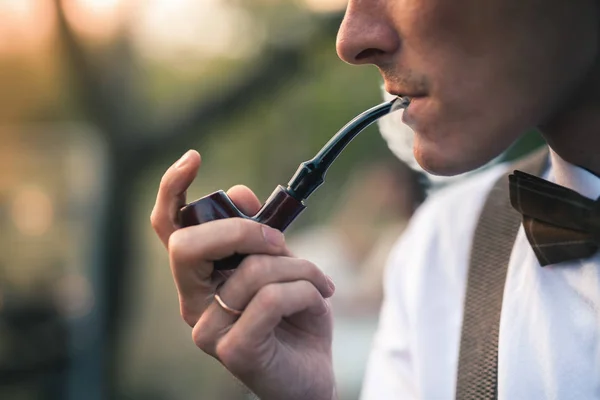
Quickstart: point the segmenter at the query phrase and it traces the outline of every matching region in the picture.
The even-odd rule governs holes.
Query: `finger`
[[[172,234],[169,240],[169,250],[171,263],[177,271],[185,272],[190,271],[204,279],[209,278],[212,272],[212,267],[207,269],[191,268],[198,266],[200,262],[209,263],[215,260],[220,260],[235,254],[264,254],[277,256],[286,254],[287,250],[283,233],[278,230],[248,219],[238,218],[227,218],[185,228],[179,229]]]
[[[273,284],[263,287],[252,300],[238,321],[239,332],[245,332],[250,342],[263,338],[275,329],[282,319],[291,317],[301,312],[306,312],[316,317],[322,316],[330,311],[329,307],[326,301],[314,285],[307,281],[296,281],[287,283]]]
[[[258,255],[247,257],[233,275],[224,284],[219,290],[219,295],[228,307],[242,311],[257,293],[264,287],[276,283],[303,281],[310,282],[324,298],[330,297],[334,291],[333,282],[313,264],[305,260],[286,257],[278,257]],[[193,334],[194,342],[207,353],[214,355],[214,348],[217,342],[238,318],[217,304],[217,306],[211,306],[202,314],[194,328]]]
[[[313,284],[324,298],[332,297],[334,290],[334,286],[330,279],[314,264],[306,260],[280,256],[253,255],[246,258],[238,268],[234,275],[229,278],[220,289],[220,294],[223,299],[227,299],[227,304],[232,308],[241,310],[247,307],[251,300],[258,292],[262,288],[271,284],[304,280]]]
[[[154,229],[165,246],[167,245],[170,235],[178,228],[176,220],[179,209],[185,205],[185,195],[186,191],[196,176],[201,160],[199,153],[191,149],[183,155],[179,160],[166,171],[161,180],[157,196],[155,205],[151,214],[151,222]]]
[[[285,283],[273,284],[263,287],[251,301],[242,315],[218,343],[215,350],[216,354],[223,364],[233,372],[243,374],[248,364],[254,367],[262,361],[255,358],[262,356],[261,345],[265,345],[265,339],[270,337],[284,318],[305,314],[311,316],[312,323],[300,328],[296,334],[301,334],[303,329],[309,334],[309,329],[326,336],[329,331],[331,321],[330,308],[315,286],[306,280]],[[253,358],[253,363],[247,362]]]
[[[220,260],[236,253],[241,254],[256,254],[287,255],[283,234],[279,231],[253,221],[239,218],[231,218],[210,222],[195,226],[179,229],[172,233],[168,242],[169,254],[172,271],[179,294],[182,314],[185,320],[193,326],[207,306],[207,299],[214,293],[215,283],[212,278],[213,268],[212,260]]]
[[[261,207],[260,201],[252,191],[247,187],[243,185],[236,185],[228,190],[227,194],[237,207],[247,216],[253,216],[257,214]],[[292,251],[288,249],[287,255],[291,257],[293,256]]]
[[[261,203],[254,193],[247,187],[243,185],[236,185],[228,190],[227,193],[230,198],[233,202],[245,215],[250,216],[254,216],[259,210],[261,206]]]
[[[216,351],[216,346],[219,340],[228,332],[239,317],[228,313],[218,304],[214,301],[199,317],[196,324],[193,327],[192,334],[192,338],[197,347],[213,357],[218,358]]]

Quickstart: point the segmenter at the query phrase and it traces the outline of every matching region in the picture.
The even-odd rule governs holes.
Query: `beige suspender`
[[[521,221],[521,215],[511,207],[509,194],[508,173],[497,181],[490,192],[482,211],[473,242],[466,292],[458,368],[456,398],[460,400],[475,399],[497,399],[498,336],[503,293],[510,256]],[[513,168],[539,176],[547,166],[548,152],[546,147],[516,163]]]

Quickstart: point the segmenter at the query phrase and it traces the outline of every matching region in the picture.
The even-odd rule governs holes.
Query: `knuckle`
[[[281,303],[281,296],[282,298],[281,288],[276,284],[268,284],[259,290],[256,296],[256,300],[258,307],[264,310],[273,310],[278,308]]]
[[[169,236],[168,243],[168,249],[172,256],[179,254],[185,247],[186,237],[187,235],[184,229],[180,229],[175,231]]]
[[[307,260],[302,260],[301,263],[306,272],[306,277],[312,282],[316,283],[321,281],[324,279],[324,275],[322,271],[313,263]]]
[[[238,374],[242,374],[249,369],[249,364],[246,360],[253,359],[247,355],[248,347],[244,345],[243,341],[236,335],[228,335],[220,340],[216,346],[215,351],[216,355],[222,364],[229,370]]]
[[[194,327],[192,331],[192,338],[195,345],[204,352],[208,354],[214,354],[214,344],[215,340],[208,332],[200,321]]]
[[[239,273],[243,278],[244,282],[252,282],[257,281],[258,277],[262,275],[266,275],[270,273],[271,265],[270,258],[266,256],[260,255],[250,255],[243,261],[239,268]]]
[[[150,221],[151,225],[155,231],[158,231],[160,227],[160,217],[159,212],[155,206],[150,215]]]

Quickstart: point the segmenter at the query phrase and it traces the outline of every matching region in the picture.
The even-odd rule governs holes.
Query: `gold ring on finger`
[[[218,291],[214,294],[214,298],[221,308],[225,311],[231,315],[236,316],[240,316],[243,312],[243,310],[238,310],[231,307],[226,304],[221,297]]]

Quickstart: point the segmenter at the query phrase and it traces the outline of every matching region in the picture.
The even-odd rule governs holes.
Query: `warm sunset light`
[[[0,0],[0,54],[7,53],[21,53],[35,51],[46,44],[52,33],[54,25],[54,21],[51,0]]]
[[[77,34],[96,41],[112,40],[121,28],[125,28],[144,57],[167,59],[200,59],[216,57],[244,58],[257,52],[264,34],[243,8],[224,0],[62,0],[65,15],[70,25]],[[55,28],[55,0],[0,0],[0,54],[8,52],[34,53],[51,38]],[[310,2],[309,6],[323,9],[322,1],[326,6],[339,0],[304,0]]]
[[[0,53],[34,53],[47,44],[52,35],[55,28],[55,19],[54,0],[0,0]],[[119,25],[124,3],[131,3],[131,1],[119,0],[63,0],[65,13],[70,23],[77,32],[97,39],[108,38],[115,33]]]
[[[304,0],[304,1],[308,8],[314,11],[319,12],[326,12],[339,11],[343,10],[346,6],[349,0]]]
[[[255,49],[256,37],[257,33],[251,23],[251,19],[242,9],[227,1],[219,0],[146,0],[145,7],[141,8],[133,20],[132,32],[139,48],[145,56],[155,58],[207,58],[218,56],[236,58],[245,57]]]
[[[90,13],[93,14],[100,14],[108,12],[109,13],[117,7],[122,0],[75,0],[75,3],[78,3]]]
[[[77,32],[98,39],[106,39],[111,37],[115,34],[119,27],[125,6],[131,5],[132,1],[118,0],[63,0],[66,15],[69,22]]]
[[[48,193],[39,186],[34,185],[30,185],[19,188],[12,203],[11,212],[12,219],[15,226],[21,234],[29,236],[39,236],[45,234],[50,228],[53,223],[55,215],[54,205]]]

